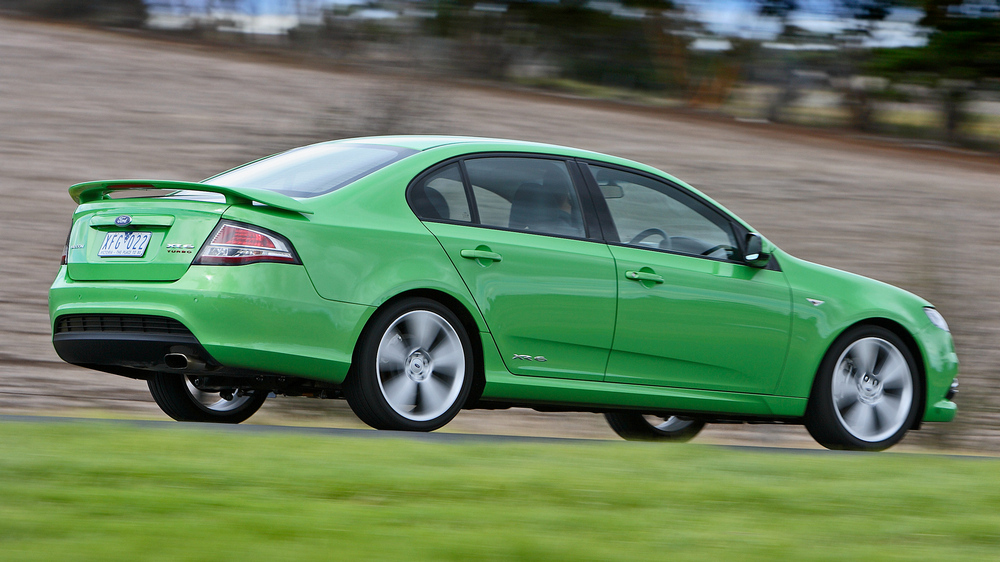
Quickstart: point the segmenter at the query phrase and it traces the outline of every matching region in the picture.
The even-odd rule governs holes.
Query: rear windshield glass
[[[264,189],[299,198],[311,197],[332,192],[418,151],[399,147],[379,145],[330,143],[314,145],[293,149],[237,168],[207,179],[203,183],[225,187],[239,187]]]

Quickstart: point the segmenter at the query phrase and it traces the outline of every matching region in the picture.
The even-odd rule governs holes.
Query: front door
[[[607,371],[606,381],[699,389],[759,393],[773,392],[783,369],[790,333],[790,289],[781,271],[750,267],[743,262],[738,236],[739,229],[726,215],[688,191],[648,176],[619,169],[592,165],[588,167],[598,185],[613,224],[605,226],[605,235],[619,239],[611,244],[619,285],[616,331]]]

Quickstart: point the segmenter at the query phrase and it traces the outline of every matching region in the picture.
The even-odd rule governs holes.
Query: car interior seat
[[[416,191],[412,200],[415,213],[422,218],[429,219],[450,219],[450,210],[446,200],[440,192],[434,188],[429,186],[423,186],[421,190]]]
[[[580,237],[584,237],[584,228],[577,209],[577,216],[572,211],[568,213],[561,208],[569,192],[556,186],[547,186],[532,182],[527,182],[520,185],[515,193],[510,211],[509,228],[516,230],[525,230],[544,233]]]

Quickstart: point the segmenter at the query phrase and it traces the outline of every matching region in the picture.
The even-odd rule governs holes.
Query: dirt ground
[[[51,347],[46,301],[74,206],[65,188],[82,180],[128,177],[197,180],[244,161],[307,142],[366,133],[437,133],[508,137],[576,146],[636,159],[668,171],[705,191],[755,226],[785,250],[803,258],[866,275],[906,288],[933,301],[951,324],[962,365],[959,420],[951,424],[933,424],[908,436],[905,445],[1000,451],[1000,390],[995,366],[1000,362],[1000,260],[1000,161],[990,157],[907,147],[887,141],[726,120],[718,117],[568,99],[523,92],[314,69],[121,34],[0,19],[0,303],[0,412],[95,416],[118,415],[161,417],[142,383],[62,365]],[[542,414],[520,409],[504,412],[464,412],[448,430],[613,438],[600,416],[589,414]],[[286,400],[269,402],[253,422],[360,426],[342,401]],[[743,426],[709,430],[704,439],[809,445],[808,435],[798,427]]]

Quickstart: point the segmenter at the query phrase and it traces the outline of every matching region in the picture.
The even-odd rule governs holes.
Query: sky
[[[772,18],[757,17],[752,3],[744,0],[679,0],[689,10],[695,12],[708,29],[717,35],[750,39],[771,40],[780,30],[780,23]],[[927,42],[916,24],[923,15],[922,11],[910,8],[897,8],[874,29],[873,36],[865,43],[870,46],[890,47],[909,46],[921,46]],[[834,3],[827,0],[800,0],[801,8],[790,17],[791,23],[809,31],[819,33],[836,33],[850,26],[851,22],[840,17],[835,12]]]
[[[714,34],[726,37],[737,37],[749,39],[771,40],[780,29],[779,23],[772,18],[761,18],[756,15],[753,4],[748,0],[675,0],[683,5]],[[896,8],[886,21],[879,23],[867,45],[872,46],[891,47],[898,46],[920,46],[927,42],[915,23],[923,16],[921,11],[910,8]],[[834,8],[836,4],[830,0],[800,0],[800,9],[791,16],[791,22],[798,27],[818,33],[830,33],[841,31],[851,23],[837,16]],[[300,9],[318,14],[318,8],[323,5],[345,4],[364,4],[367,0],[228,0],[241,11],[258,15],[293,15]],[[204,12],[204,7],[213,3],[221,8],[227,0],[147,0],[153,13],[172,13],[179,14]]]

